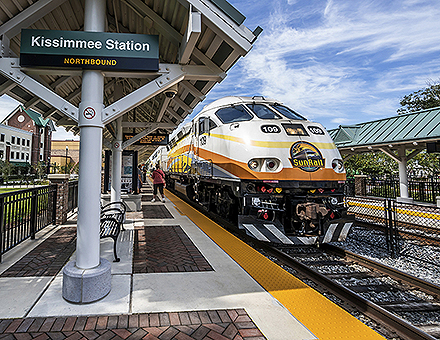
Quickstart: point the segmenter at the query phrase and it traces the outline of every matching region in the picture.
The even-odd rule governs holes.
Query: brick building
[[[31,165],[37,165],[38,162],[43,162],[46,164],[50,164],[51,154],[51,142],[52,134],[55,130],[55,127],[53,123],[50,119],[45,119],[38,113],[30,109],[26,109],[20,105],[9,114],[1,123],[22,130],[27,131],[32,133],[32,137],[30,161]]]

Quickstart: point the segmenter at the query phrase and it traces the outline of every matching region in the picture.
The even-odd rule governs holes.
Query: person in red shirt
[[[165,198],[164,195],[163,190],[165,186],[165,175],[163,171],[159,168],[159,164],[156,164],[156,169],[152,172],[151,177],[153,180],[153,197],[152,202],[158,201],[157,194],[158,189],[160,191],[159,192],[162,198],[162,202],[165,202]]]

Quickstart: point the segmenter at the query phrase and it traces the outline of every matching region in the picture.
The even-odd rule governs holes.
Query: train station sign
[[[22,29],[21,34],[20,61],[20,67],[76,68],[106,70],[128,70],[159,71],[159,39],[157,35],[129,34],[99,32],[65,31]]]
[[[167,145],[169,139],[167,134],[152,134],[142,137],[141,139],[131,145]],[[134,137],[134,134],[124,134],[123,137],[124,137],[124,141],[126,141]]]

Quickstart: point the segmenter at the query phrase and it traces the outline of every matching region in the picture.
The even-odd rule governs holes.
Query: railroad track
[[[440,230],[437,228],[429,227],[425,227],[414,224],[409,223],[405,223],[398,221],[398,233],[404,237],[408,239],[413,239],[423,241],[426,243],[434,245],[440,245]],[[385,230],[386,220],[383,218],[379,218],[375,217],[374,220],[371,216],[362,214],[356,213],[356,224],[360,226],[365,226],[373,228],[380,230]]]
[[[404,339],[440,339],[440,320],[433,318],[432,313],[440,314],[440,287],[360,256],[336,247],[323,245],[321,249],[301,247],[285,247],[278,249],[258,242],[258,247],[262,249],[265,254],[288,270],[290,268],[296,271],[295,275],[326,295],[330,293],[337,297],[341,301],[334,301],[347,310],[347,305],[364,314],[383,327],[371,327],[388,338],[394,338],[395,334]],[[405,321],[404,317],[411,320]]]
[[[303,281],[333,300],[329,294],[338,297],[335,302],[362,320],[362,313],[376,323],[368,325],[389,339],[396,339],[396,335],[402,339],[417,340],[429,340],[440,339],[440,287],[345,250],[327,245],[322,245],[321,248],[302,246],[281,246],[277,249],[273,245],[261,242],[242,233],[237,233],[237,228],[229,221],[205,209],[178,193],[173,192],[188,203],[255,248]],[[428,318],[416,316],[431,313],[438,313],[437,323]],[[404,320],[403,317],[409,310],[412,316],[413,323]]]

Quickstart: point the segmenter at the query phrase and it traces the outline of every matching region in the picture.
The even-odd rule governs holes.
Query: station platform
[[[74,215],[65,225],[48,227],[38,233],[35,240],[27,240],[4,255],[0,268],[0,339],[38,340],[53,339],[175,339],[179,340],[202,339],[254,339],[284,340],[315,339],[383,339],[382,337],[340,308],[166,190],[166,202],[152,202],[152,188],[146,183],[142,195],[142,212],[127,212],[124,230],[119,237],[117,249],[121,262],[113,262],[113,240],[101,239],[101,256],[112,264],[112,290],[106,297],[95,303],[80,305],[69,303],[62,298],[62,268],[67,261],[75,259],[76,221]]]

